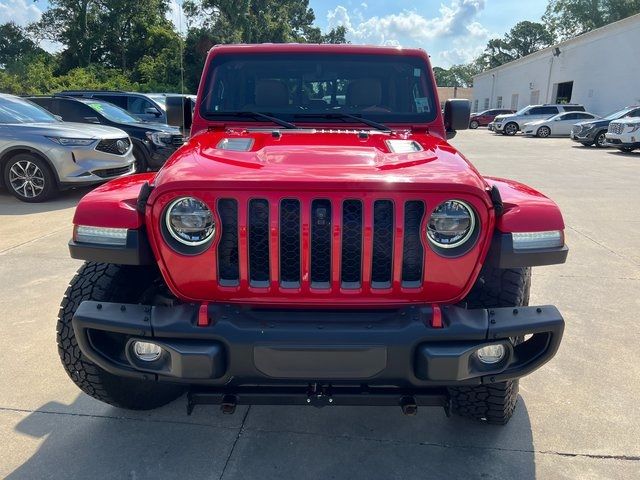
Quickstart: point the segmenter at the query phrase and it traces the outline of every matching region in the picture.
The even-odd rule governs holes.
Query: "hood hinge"
[[[490,190],[489,194],[496,214],[496,216],[501,216],[504,211],[504,207],[499,190],[494,184]]]
[[[146,181],[142,186],[139,194],[137,200],[136,206],[136,210],[142,215],[144,215],[146,210],[147,201],[154,187],[153,187]]]

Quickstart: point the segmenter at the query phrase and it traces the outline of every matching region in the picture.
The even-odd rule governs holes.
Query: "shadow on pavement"
[[[68,190],[58,193],[53,199],[40,203],[29,203],[20,201],[12,195],[5,189],[0,189],[0,215],[19,215],[48,212],[75,207],[79,200],[87,193],[92,190],[90,186],[81,188]]]
[[[67,479],[104,478],[162,479],[167,478],[219,478],[232,479],[356,479],[463,478],[496,479],[513,478],[527,480],[536,478],[531,428],[525,404],[520,397],[516,415],[507,427],[490,426],[457,418],[446,419],[439,409],[422,408],[416,417],[406,417],[393,408],[359,408],[341,407],[318,410],[307,407],[255,407],[250,410],[241,433],[235,428],[189,423],[186,416],[164,417],[154,413],[142,414],[112,408],[106,411],[104,416],[76,413],[84,399],[81,395],[71,406],[50,402],[20,421],[16,427],[17,432],[43,440],[37,452],[9,475],[7,479],[63,478]],[[63,409],[71,413],[46,413]]]

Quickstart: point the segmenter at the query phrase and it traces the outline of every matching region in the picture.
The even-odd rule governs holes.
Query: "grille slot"
[[[130,146],[130,142],[129,138],[125,138],[115,139],[103,139],[97,144],[95,148],[96,150],[111,154],[122,156],[127,152]],[[122,142],[126,148],[122,153],[118,148],[118,142]]]
[[[420,286],[422,282],[424,253],[423,244],[420,237],[421,233],[421,225],[425,210],[424,202],[420,201],[407,201],[404,206],[405,210],[404,215],[404,230],[403,253],[402,276],[402,287],[415,288]]]
[[[222,286],[237,286],[239,283],[239,266],[238,243],[238,202],[234,199],[220,199],[218,202],[218,214],[220,218],[222,230],[220,241],[218,247],[218,259],[219,281]]]
[[[610,123],[608,127],[608,132],[611,133],[618,134],[622,134],[624,129],[624,128],[623,124]]]
[[[392,271],[393,247],[394,217],[394,210],[393,202],[386,200],[379,200],[374,202],[373,213],[373,234],[372,265],[371,284],[372,288],[387,288],[391,287]]]
[[[269,206],[267,200],[261,199],[254,199],[249,202],[248,236],[249,256],[249,275],[250,285],[256,287],[268,287],[269,283]]]
[[[362,244],[362,222],[363,218],[362,211],[362,202],[357,200],[345,200],[343,203],[343,212],[342,221],[343,225],[342,234],[341,278],[342,287],[347,289],[352,288],[359,288],[361,284]]]
[[[94,170],[92,173],[102,178],[109,178],[127,174],[128,173],[132,173],[134,169],[134,164],[132,164],[127,166],[107,169]]]
[[[297,288],[300,284],[300,201],[293,199],[284,199],[280,205],[280,277],[281,285],[286,288]]]
[[[320,199],[312,201],[311,210],[311,250],[310,269],[311,283],[314,288],[329,288],[330,284],[331,264],[331,216],[332,210],[330,201],[326,199]]]

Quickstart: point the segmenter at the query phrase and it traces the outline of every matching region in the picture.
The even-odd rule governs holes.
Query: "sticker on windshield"
[[[417,112],[421,113],[430,112],[429,98],[427,97],[419,97],[415,98],[415,103]]]
[[[88,103],[89,106],[95,110],[101,113],[102,113],[103,109],[103,105],[100,103]]]
[[[414,68],[413,73],[414,77],[420,77],[421,75],[421,68]]]

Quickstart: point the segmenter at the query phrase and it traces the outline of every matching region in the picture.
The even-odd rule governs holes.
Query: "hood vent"
[[[386,141],[387,146],[392,153],[411,153],[418,152],[423,150],[422,146],[417,142],[413,140],[400,140],[392,139]]]
[[[252,138],[225,138],[220,140],[216,146],[217,149],[223,150],[234,151],[238,151],[243,152],[250,151],[253,145],[254,141]]]

